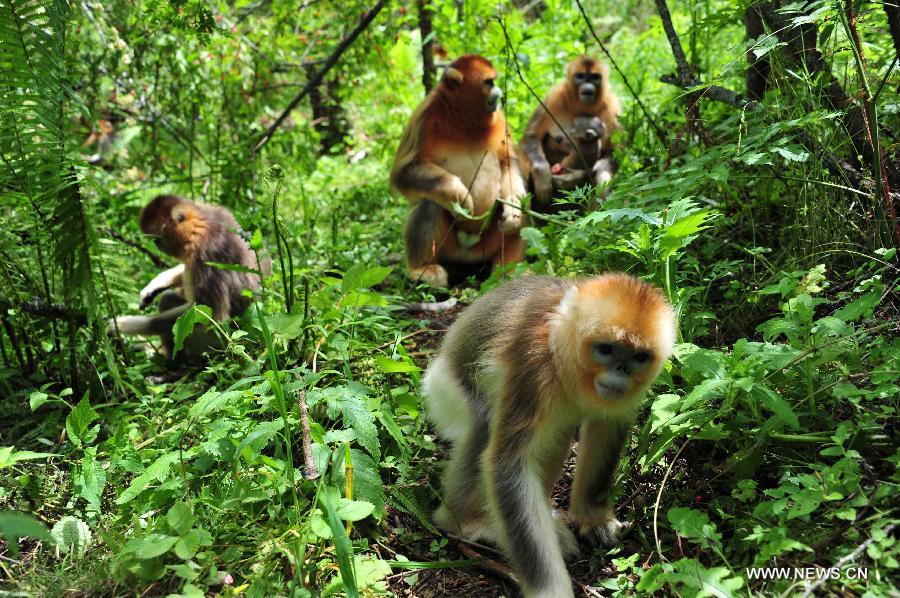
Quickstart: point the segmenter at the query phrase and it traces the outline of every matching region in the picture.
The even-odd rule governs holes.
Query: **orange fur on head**
[[[140,217],[140,229],[146,234],[153,236],[160,250],[185,262],[189,260],[195,244],[205,238],[208,226],[199,209],[194,203],[174,195],[160,195],[153,199],[142,211]]]
[[[439,148],[457,145],[471,147],[475,142],[491,148],[505,136],[505,121],[502,112],[489,110],[486,103],[487,97],[486,81],[496,79],[497,73],[487,59],[477,55],[465,55],[454,61],[447,69],[447,73],[432,94],[422,114],[422,127],[426,142],[422,152],[426,157]]]
[[[589,56],[580,56],[567,65],[567,76],[566,81],[560,84],[552,90],[545,102],[550,112],[556,115],[578,115],[589,114],[599,117],[607,129],[604,134],[604,140],[615,130],[619,128],[618,115],[621,110],[618,98],[612,93],[609,83],[609,70],[603,63]],[[601,77],[601,88],[592,104],[585,104],[581,102],[574,79],[575,73],[599,73]]]
[[[554,353],[561,368],[568,371],[568,379],[577,381],[578,393],[589,401],[599,400],[609,411],[631,409],[659,373],[664,363],[670,357],[675,337],[675,314],[670,304],[659,290],[641,280],[625,274],[613,273],[582,281],[567,292],[554,319],[553,334]],[[606,368],[592,361],[589,347],[596,342],[611,342],[631,347],[636,351],[646,350],[652,354],[652,360],[645,370],[630,376],[636,383],[622,399],[611,401],[597,395],[593,380]]]

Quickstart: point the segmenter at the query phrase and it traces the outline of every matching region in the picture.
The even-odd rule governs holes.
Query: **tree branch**
[[[371,23],[387,2],[387,0],[379,0],[362,18],[355,28],[344,38],[318,71],[308,80],[306,85],[294,98],[266,131],[257,144],[253,148],[254,153],[258,151],[270,140],[274,133],[289,114],[303,99],[312,89],[320,85],[328,71],[334,66],[345,51]]]

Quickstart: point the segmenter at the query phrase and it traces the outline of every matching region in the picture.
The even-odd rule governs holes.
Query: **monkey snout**
[[[502,91],[497,87],[493,87],[490,92],[487,99],[487,104],[488,108],[492,111],[496,110],[499,104],[502,95]]]
[[[587,83],[580,86],[579,91],[579,97],[583,103],[592,103],[596,96],[596,87],[592,84]]]
[[[613,372],[598,375],[595,379],[594,384],[596,390],[601,397],[608,400],[618,400],[624,397],[631,387],[631,382],[629,378],[620,374]]]

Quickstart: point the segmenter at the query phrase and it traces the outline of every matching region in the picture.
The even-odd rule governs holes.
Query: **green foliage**
[[[483,588],[494,581],[469,571],[452,540],[431,524],[445,451],[429,431],[420,402],[420,376],[455,313],[408,314],[407,303],[446,299],[404,279],[401,234],[407,202],[391,197],[386,177],[404,123],[423,96],[418,15],[412,3],[390,3],[331,69],[319,91],[323,106],[341,110],[337,144],[322,148],[333,116],[315,111],[308,95],[258,152],[259,138],[358,21],[367,4],[148,0],[76,3],[0,0],[0,422],[0,534],[16,562],[3,563],[8,591],[52,595],[65,586],[86,594],[361,595],[416,593],[416,570],[472,578],[448,587]],[[568,276],[627,270],[663,288],[679,312],[679,336],[673,357],[647,401],[619,474],[620,516],[636,522],[631,538],[611,551],[583,544],[577,582],[623,594],[696,596],[781,595],[797,591],[794,580],[752,579],[747,567],[831,567],[847,558],[870,571],[869,579],[828,578],[820,590],[836,594],[889,595],[898,570],[896,502],[900,381],[896,250],[868,150],[851,142],[849,114],[866,99],[879,150],[892,168],[900,119],[894,47],[880,3],[783,3],[784,28],[747,39],[742,22],[747,2],[668,3],[690,66],[703,84],[744,92],[747,54],[769,60],[771,88],[758,104],[739,107],[716,101],[711,90],[700,99],[698,128],[685,121],[686,91],[659,79],[677,68],[655,5],[643,1],[583,3],[591,25],[616,63],[609,80],[623,107],[614,141],[619,173],[604,190],[586,186],[567,195],[554,216],[534,216],[525,230],[529,263],[452,293],[464,306],[504,277],[540,273]],[[202,329],[224,341],[207,364],[171,375],[136,342],[106,339],[104,318],[139,311],[138,292],[160,268],[147,257],[163,258],[137,228],[138,211],[156,193],[177,193],[231,208],[253,247],[274,271],[245,315],[231,323],[213,322],[208,306],[190,308],[174,326],[176,354]],[[433,37],[450,56],[481,52],[497,66],[510,133],[518,139],[537,103],[562,76],[562,64],[578,53],[602,54],[576,3],[472,1],[433,3]],[[814,73],[790,53],[800,25],[814,35],[826,69]],[[844,9],[851,4],[862,46],[857,48]],[[833,82],[846,92],[848,103],[832,105]]]

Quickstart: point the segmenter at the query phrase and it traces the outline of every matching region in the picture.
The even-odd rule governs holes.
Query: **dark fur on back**
[[[198,246],[188,267],[192,270],[195,289],[195,299],[198,304],[207,305],[212,308],[214,318],[218,320],[239,316],[250,304],[250,298],[243,294],[243,289],[258,290],[260,286],[259,276],[254,273],[231,271],[208,265],[207,262],[242,265],[248,268],[257,269],[258,265],[255,253],[251,251],[247,243],[238,233],[241,229],[231,213],[226,209],[214,206],[198,205],[201,214],[209,227],[207,242]]]

